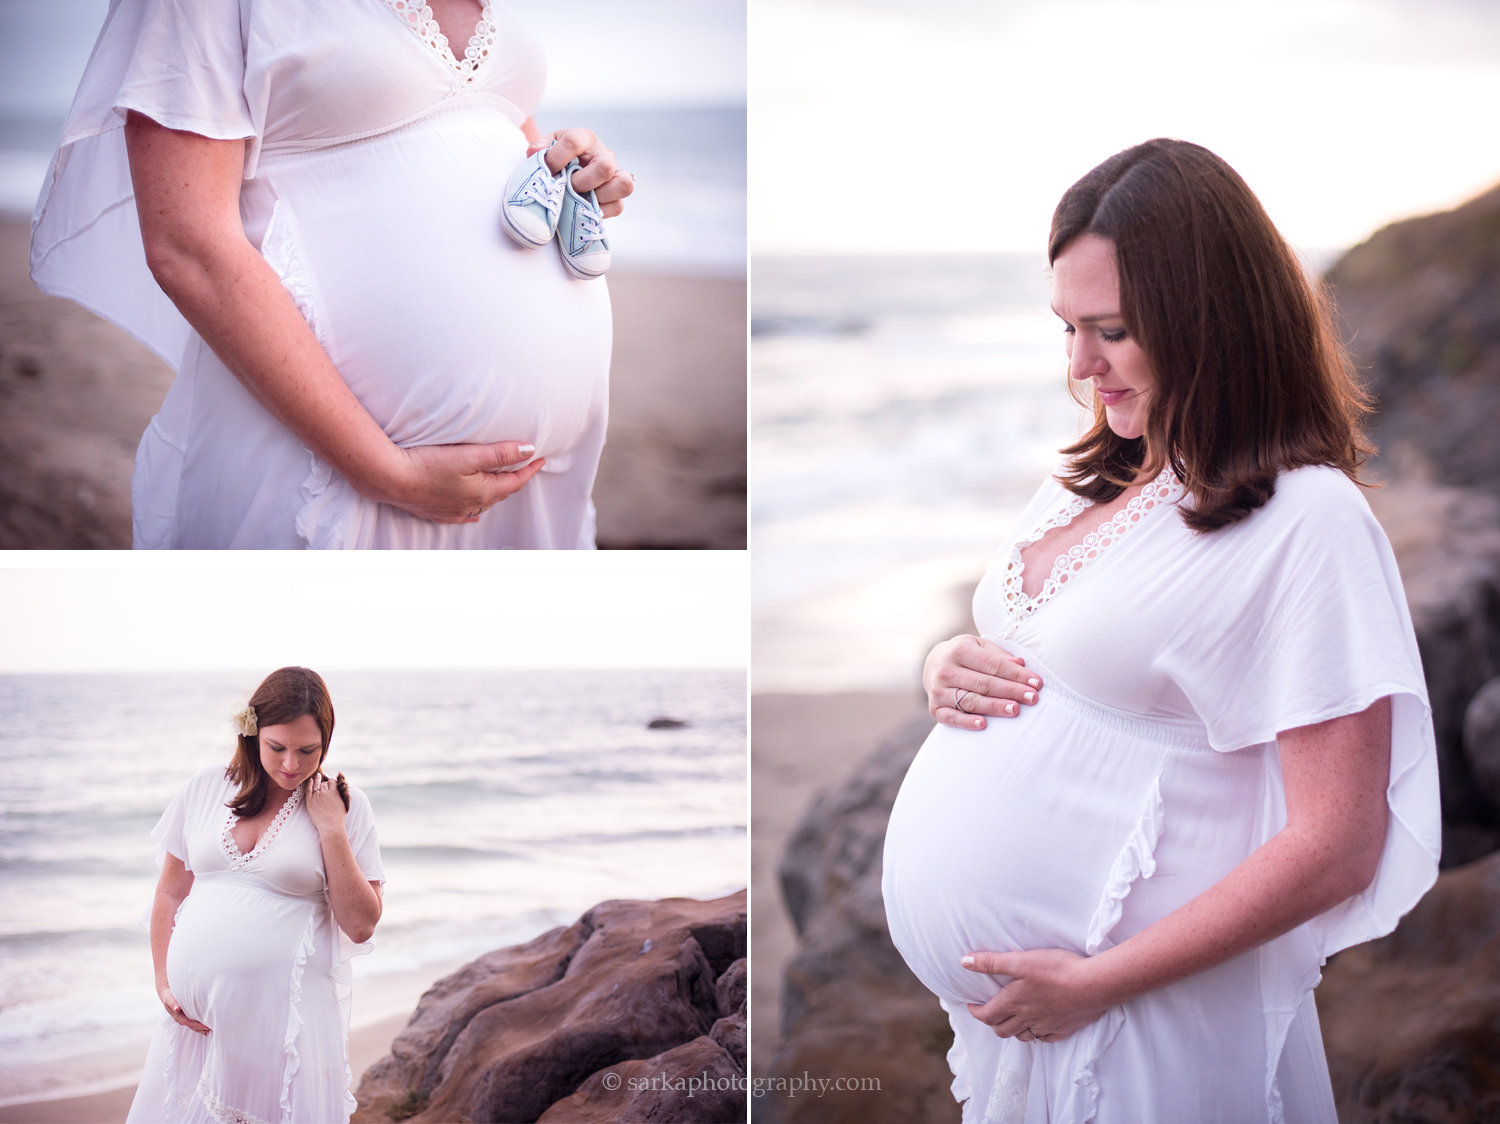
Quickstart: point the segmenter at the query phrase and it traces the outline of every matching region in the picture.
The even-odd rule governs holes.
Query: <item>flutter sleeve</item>
[[[376,828],[370,801],[360,789],[349,787],[350,805],[346,819],[346,831],[354,857],[366,879],[372,881],[385,882]]]
[[[195,787],[200,787],[195,776],[174,798],[151,831],[151,836],[154,842],[154,855],[158,871],[164,866],[166,857],[169,853],[181,860],[186,868],[191,872],[186,836],[187,821]]]
[[[195,823],[201,825],[205,817],[217,819],[224,815],[224,801],[229,788],[223,765],[208,765],[198,770],[174,798],[151,831],[157,868],[161,869],[168,854],[178,857],[188,870],[192,870],[188,837]]]
[[[1361,712],[1383,697],[1392,697],[1392,732],[1386,841],[1376,878],[1368,889],[1308,923],[1319,956],[1389,933],[1435,881],[1442,840],[1434,732],[1419,653],[1394,553],[1357,486],[1332,468],[1307,468],[1283,475],[1272,503],[1243,522],[1212,534],[1225,535],[1219,566],[1178,649],[1171,654],[1176,679],[1207,726],[1213,747],[1223,752],[1264,745],[1268,764],[1261,831],[1265,839],[1286,825],[1285,801],[1276,738],[1280,732]]]
[[[249,0],[113,0],[49,166],[34,214],[30,262],[31,274],[42,291],[71,299],[125,328],[175,368],[180,361],[190,328],[149,275],[141,242],[123,130],[127,111],[136,110],[169,128],[223,140],[248,138],[246,176],[253,175],[262,127],[245,96],[246,68],[242,7]]]

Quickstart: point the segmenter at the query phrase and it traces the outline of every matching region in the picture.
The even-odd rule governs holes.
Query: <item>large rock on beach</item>
[[[1400,1121],[1453,1124],[1500,1120],[1500,893],[1500,855],[1495,855],[1442,874],[1435,886],[1389,936],[1342,952],[1328,963],[1315,994],[1341,1124],[1373,1124]]]
[[[1454,210],[1393,224],[1348,252],[1326,275],[1337,302],[1345,341],[1378,405],[1371,434],[1382,451],[1372,468],[1392,485],[1370,495],[1373,508],[1396,545],[1424,663],[1437,738],[1445,829],[1443,866],[1458,866],[1500,846],[1500,796],[1476,775],[1463,745],[1465,713],[1480,687],[1500,673],[1500,443],[1494,428],[1500,416],[1500,191],[1499,187]]]
[[[1469,703],[1466,711],[1463,736],[1464,756],[1481,791],[1495,804],[1500,805],[1500,676],[1486,683]]]
[[[783,984],[781,1042],[768,1067],[769,1091],[754,1102],[755,1119],[770,1124],[799,1121],[887,1124],[957,1121],[961,1113],[950,1092],[952,1077],[945,1059],[953,1034],[935,997],[912,975],[892,943],[887,928],[880,886],[884,833],[900,782],[933,723],[924,714],[897,730],[842,784],[817,797],[788,841],[779,870],[784,896],[799,937],[799,948],[786,970]],[[860,1091],[800,1092],[794,1082],[809,1079],[872,1079],[879,1084]]]
[[[1495,440],[1495,420],[1500,417],[1500,190],[1499,186],[1456,209],[1389,225],[1343,256],[1327,273],[1343,323],[1345,340],[1380,408],[1373,434],[1387,456],[1402,449],[1429,465],[1438,484],[1479,489],[1500,496],[1500,441]]]
[[[542,1124],[609,1124],[621,1121],[670,1121],[693,1122],[744,1121],[746,1109],[743,1066],[710,1037],[701,1037],[650,1059],[627,1061],[589,1077],[575,1093],[551,1106],[539,1119]]]
[[[743,1028],[747,920],[745,891],[715,900],[608,901],[592,908],[573,926],[556,928],[528,943],[491,952],[429,988],[389,1054],[367,1071],[359,1087],[355,1122],[399,1120],[465,1122],[563,1120],[741,1121],[745,1115],[744,1059],[726,1048],[720,1024],[737,1018]],[[725,1010],[720,998],[736,999],[739,1007]]]
[[[1500,673],[1500,499],[1480,491],[1400,478],[1367,494],[1372,508],[1395,548],[1419,646],[1433,717],[1438,757],[1444,832],[1442,863],[1445,869],[1462,865],[1500,847],[1500,788],[1481,780],[1465,747],[1465,721],[1470,705],[1483,686]]]

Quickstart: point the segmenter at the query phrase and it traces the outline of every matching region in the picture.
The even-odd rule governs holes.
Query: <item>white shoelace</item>
[[[523,199],[541,204],[550,215],[555,217],[560,211],[563,194],[563,186],[561,178],[550,175],[543,169],[539,169],[527,183],[521,194]]]
[[[591,207],[583,207],[578,210],[580,230],[578,237],[583,242],[602,241],[606,239],[602,226],[602,212]]]

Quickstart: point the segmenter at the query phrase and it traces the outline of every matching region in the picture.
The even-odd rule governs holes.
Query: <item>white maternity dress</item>
[[[1022,594],[1019,546],[1087,511],[1087,504],[1049,479],[975,591],[975,618],[981,633],[1024,657],[1045,682],[1036,705],[975,732],[938,725],[914,760],[894,804],[885,844],[883,890],[891,937],[913,971],[947,1009],[956,1036],[949,1057],[965,1124],[1140,1124],[1147,1121],[1191,1121],[1195,1124],[1337,1124],[1312,993],[1327,955],[1389,932],[1436,879],[1440,829],[1434,738],[1417,648],[1392,550],[1355,484],[1333,468],[1311,467],[1282,474],[1274,498],[1246,519],[1209,534],[1194,534],[1179,517],[1182,487],[1167,473],[1057,564],[1034,601]],[[1384,696],[1394,696],[1388,827],[1378,874],[1368,889],[1291,932],[1218,967],[1131,1000],[1061,1042],[1001,1040],[964,1005],[989,1000],[1003,981],[962,969],[965,952],[1062,948],[1090,955],[1119,943],[1208,889],[1286,824],[1277,732],[1361,711]]]
[[[592,485],[605,434],[612,317],[604,280],[578,281],[565,270],[554,245],[524,250],[503,234],[498,217],[504,185],[528,147],[519,127],[541,99],[545,68],[539,45],[506,4],[488,3],[473,41],[448,49],[427,9],[404,0],[113,0],[34,213],[30,269],[42,291],[69,298],[129,330],[175,367],[178,377],[139,445],[132,490],[137,548],[585,548],[593,546]],[[363,498],[265,410],[204,344],[154,282],[145,264],[121,126],[132,108],[168,127],[219,139],[248,138],[240,207],[245,233],[276,271],[345,381],[390,438],[401,447],[513,439],[531,442],[547,463],[537,477],[474,524],[439,525]]]
[[[352,957],[372,951],[370,943],[356,944],[338,928],[329,905],[319,837],[297,790],[250,853],[242,856],[230,833],[234,816],[225,805],[237,791],[220,765],[202,768],[174,800],[153,830],[159,865],[167,852],[179,857],[195,879],[177,914],[166,961],[168,984],[184,1013],[211,1028],[207,1037],[178,1024],[163,1011],[128,1118],[131,1124],[339,1124],[354,1110],[347,1046]],[[375,827],[368,798],[351,786],[346,828],[357,864],[368,880],[384,882]]]

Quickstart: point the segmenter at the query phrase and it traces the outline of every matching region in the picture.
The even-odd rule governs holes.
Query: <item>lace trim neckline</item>
[[[1068,524],[1094,503],[1091,499],[1070,494],[1068,502],[1013,545],[1004,575],[1003,599],[1007,617],[1001,636],[1008,636],[1027,617],[1056,596],[1063,586],[1144,520],[1147,514],[1158,507],[1178,503],[1186,489],[1167,466],[1115,515],[1055,560],[1050,573],[1035,597],[1028,597],[1022,589],[1025,564],[1021,555],[1022,548],[1041,539],[1048,531]]]
[[[422,0],[384,0],[385,4],[403,20],[407,25],[453,72],[455,91],[473,83],[482,64],[493,55],[496,47],[498,27],[493,18],[490,0],[483,0],[481,15],[468,42],[462,60],[457,57],[447,37],[443,33],[430,7]]]
[[[230,810],[221,835],[222,848],[229,861],[229,870],[239,870],[261,854],[275,839],[290,816],[300,804],[302,799],[302,788],[300,784],[286,800],[280,810],[257,842],[252,851],[247,854],[241,852],[232,832],[237,818],[234,811]]]

